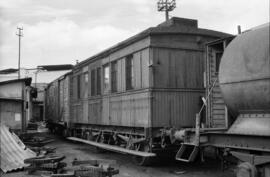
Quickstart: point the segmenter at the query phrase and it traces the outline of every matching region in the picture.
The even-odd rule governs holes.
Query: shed
[[[30,119],[32,114],[32,108],[31,110],[32,105],[31,98],[31,83],[32,79],[30,78],[23,78],[25,79],[7,80],[9,81],[0,82],[0,118],[1,124],[4,124],[10,128],[17,131],[24,132],[26,129],[27,123]]]

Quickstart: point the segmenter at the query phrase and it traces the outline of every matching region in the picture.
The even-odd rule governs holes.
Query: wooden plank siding
[[[203,52],[199,50],[192,50],[174,49],[157,47],[159,48],[153,48],[153,58],[154,64],[153,68],[154,81],[153,104],[153,127],[173,127],[177,128],[186,127],[193,127],[195,124],[195,115],[199,112],[201,105],[200,97],[204,96],[203,79],[204,64]]]
[[[196,20],[180,19],[174,18],[157,27],[147,29],[141,33],[122,42],[76,65],[71,78],[72,82],[72,88],[71,111],[70,122],[79,124],[96,125],[104,125],[132,127],[164,127],[173,126],[177,128],[186,127],[191,127],[195,125],[195,114],[199,111],[201,104],[200,97],[204,95],[203,79],[204,65],[204,43],[227,35],[209,30],[199,29]],[[110,79],[108,90],[104,94],[104,66],[109,66]],[[101,88],[97,90],[97,69],[101,67]],[[111,70],[112,62],[115,69],[113,71],[113,83],[117,83],[117,89],[111,87],[112,81],[112,74]],[[86,84],[83,75],[88,73],[88,83]],[[126,62],[129,57],[128,68]],[[187,25],[193,22],[193,25]]]
[[[124,54],[131,55],[121,51],[118,55],[115,54],[108,56],[103,59],[95,61],[83,67],[88,67],[89,81],[88,79],[87,89],[85,84],[82,79],[81,91],[88,89],[88,97],[86,98],[82,97],[78,98],[78,87],[77,83],[78,75],[82,75],[84,73],[80,68],[75,72],[73,78],[73,102],[71,106],[73,111],[72,118],[73,116],[73,123],[93,124],[104,125],[112,125],[136,127],[148,127],[150,116],[149,95],[148,91],[143,90],[149,87],[149,70],[148,66],[149,60],[149,48],[143,48],[132,53],[134,62],[134,88],[126,93],[126,79],[125,75],[126,71],[126,56],[116,59],[115,56],[121,56],[121,53]],[[103,84],[101,84],[101,95],[91,95],[91,71],[99,67],[103,70],[104,65],[110,64],[113,60],[117,62],[117,90],[115,93],[103,94]],[[101,72],[101,82],[103,83],[104,72]],[[132,51],[132,47],[129,46],[127,50]],[[133,47],[138,49],[138,43]],[[142,43],[145,43],[144,39]]]
[[[208,70],[208,86],[207,90],[210,90],[215,81],[216,80],[217,80],[215,85],[209,98],[209,102],[208,116],[210,116],[209,120],[210,122],[208,123],[210,127],[217,128],[221,127],[225,127],[225,104],[221,94],[220,87],[219,88],[218,74],[216,71],[216,55],[215,57],[216,52],[220,52],[213,49],[209,49],[210,54],[208,56],[208,65],[209,63]]]
[[[58,80],[56,80],[51,83],[47,89],[46,98],[46,116],[48,120],[53,120],[54,122],[58,122],[60,118],[59,117],[58,113],[59,107],[59,95]]]
[[[69,86],[70,82],[69,77],[64,77],[64,78],[59,80],[59,117],[61,121],[67,121],[69,120],[70,110],[69,103],[70,105],[70,93]]]
[[[71,96],[71,73],[67,73],[69,74],[64,75],[50,83],[47,87],[46,90],[46,99],[45,103],[46,109],[46,118],[52,120],[56,123],[57,122],[62,121],[66,122],[70,121],[70,115],[71,110],[70,103],[72,97]]]
[[[118,125],[132,127],[148,127],[149,121],[149,95],[147,91],[142,92],[129,94],[124,94],[112,96],[106,96],[101,99],[89,99],[89,117],[88,122],[89,124],[110,125]]]
[[[164,90],[166,91],[155,91],[153,94],[153,127],[171,127],[178,128],[189,127],[193,127],[195,124],[195,117],[199,110],[201,106],[199,103],[200,103],[200,97],[204,95],[204,91],[188,91],[190,90],[184,91],[168,91]]]
[[[204,69],[203,62],[203,52],[197,51],[191,51],[171,49],[161,48],[154,48],[153,52],[154,62],[154,88],[182,88],[199,89],[203,89],[203,73]]]
[[[230,42],[231,38],[227,39],[221,40],[220,41],[211,45],[211,44],[207,45],[206,66],[206,70],[207,86],[206,91],[207,89],[207,94],[205,95],[208,95],[215,81],[216,81],[216,83],[210,95],[209,99],[207,103],[207,113],[206,111],[207,120],[206,125],[211,128],[225,128],[228,124],[228,114],[227,110],[221,91],[219,84],[218,75],[218,68],[219,66],[217,62],[217,53],[223,53],[224,50],[228,43]]]

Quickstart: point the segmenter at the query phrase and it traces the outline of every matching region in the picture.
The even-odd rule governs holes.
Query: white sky
[[[156,4],[157,0],[118,0],[108,1],[86,0],[0,0],[0,69],[7,68],[16,68],[18,60],[18,37],[16,36],[17,26],[23,26],[24,37],[22,38],[21,59],[21,67],[36,67],[37,65],[58,64],[75,64],[76,59],[81,61],[151,26],[155,26],[164,21],[164,13],[157,12]],[[180,17],[197,19],[200,28],[206,28],[229,33],[236,34],[237,30],[237,25],[241,25],[242,31],[264,23],[269,22],[269,0],[176,0],[177,8],[169,15]]]

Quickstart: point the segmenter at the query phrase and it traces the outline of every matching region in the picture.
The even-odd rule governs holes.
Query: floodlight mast
[[[176,5],[176,4],[175,0],[159,0],[157,3],[157,7],[158,11],[165,11],[165,17],[166,21],[169,20],[169,11],[171,11],[175,9]]]
[[[18,33],[16,34],[19,38],[19,47],[18,62],[18,79],[20,79],[20,66],[21,60],[20,62],[21,58],[21,37],[23,37],[22,30],[23,32],[23,28],[21,27],[17,27],[18,31]]]

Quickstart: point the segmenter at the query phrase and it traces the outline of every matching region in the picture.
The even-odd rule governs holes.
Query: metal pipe
[[[241,26],[239,25],[237,26],[238,32],[238,34],[241,34]]]

